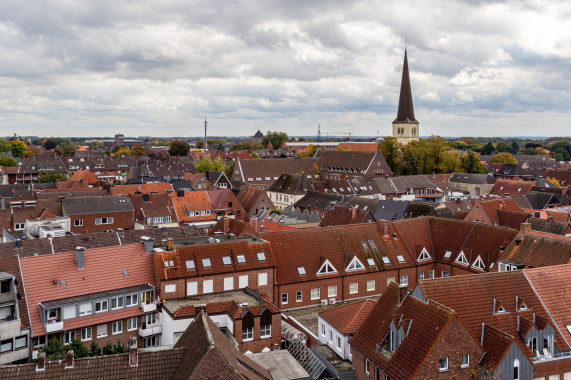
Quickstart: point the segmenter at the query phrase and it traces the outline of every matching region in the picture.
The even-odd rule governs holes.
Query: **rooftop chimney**
[[[145,236],[141,236],[141,241],[144,245],[145,251],[149,254],[153,252],[153,238]]]
[[[129,367],[134,368],[134,367],[138,367],[138,358],[137,343],[137,339],[136,337],[132,337],[130,341],[129,356]]]
[[[356,207],[353,207],[352,210],[352,218],[354,219],[356,216]]]
[[[67,369],[75,367],[74,366],[74,352],[73,350],[69,350],[67,353],[66,360],[65,368]]]
[[[20,248],[18,249],[22,248],[22,241],[19,237],[17,240],[16,238],[16,248]]]
[[[78,269],[84,269],[84,252],[85,248],[83,247],[78,247],[80,246],[76,247],[76,262]]]
[[[408,290],[406,285],[399,285],[399,289],[398,302],[399,305],[402,304],[402,303],[406,297],[407,293],[408,295]]]
[[[194,306],[194,313],[195,319],[200,313],[200,312],[204,311],[206,315],[206,304],[197,304],[195,305]]]
[[[523,234],[528,233],[526,232],[531,231],[531,224],[526,222],[520,224],[520,232]]]
[[[43,371],[45,370],[46,354],[45,352],[40,352],[38,355],[38,357],[36,365],[36,371]]]
[[[172,238],[168,238],[167,241],[167,250],[171,251],[174,250],[174,239]]]

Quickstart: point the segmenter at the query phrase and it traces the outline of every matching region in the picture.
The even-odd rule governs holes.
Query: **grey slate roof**
[[[295,195],[306,194],[308,190],[312,190],[312,186],[307,180],[304,175],[292,174],[283,173],[266,191],[278,192],[286,194]]]
[[[453,173],[448,182],[464,183],[469,184],[491,184],[495,183],[495,177],[484,174],[459,173],[458,173]]]
[[[62,210],[65,215],[71,215],[92,214],[112,212],[123,212],[134,211],[134,208],[130,200],[129,196],[123,195],[118,195],[116,196],[105,196],[83,197],[77,197],[65,199],[62,202]]]

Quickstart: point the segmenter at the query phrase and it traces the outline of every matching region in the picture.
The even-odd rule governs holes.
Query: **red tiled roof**
[[[377,142],[340,142],[338,146],[339,147],[346,150],[351,151],[359,151],[374,152],[377,150],[378,144]]]
[[[341,306],[325,311],[319,313],[320,316],[328,322],[340,332],[343,334],[354,334],[361,326],[371,311],[375,304],[375,301],[368,299],[361,301]]]
[[[490,195],[500,195],[523,194],[527,194],[532,191],[532,189],[535,185],[535,183],[530,181],[524,181],[506,180],[498,179],[490,191]]]
[[[184,197],[179,197],[177,193],[171,193],[172,200],[176,212],[177,218],[180,222],[198,220],[211,220],[216,217],[212,215],[194,216],[187,216],[185,211],[202,211],[213,210],[209,200],[207,191],[202,191],[184,192]]]
[[[44,331],[40,318],[38,303],[43,302],[141,285],[154,283],[154,273],[152,259],[152,255],[146,253],[142,243],[84,250],[84,269],[78,269],[76,263],[76,251],[50,255],[32,256],[20,258],[20,265],[27,301],[27,308],[30,314],[31,325],[34,336],[43,335]],[[66,280],[66,286],[60,286],[60,280]],[[128,270],[128,276],[123,275],[124,270]]]
[[[528,266],[535,267],[542,267],[569,263],[571,259],[571,238],[534,231],[528,231],[527,233],[518,235],[518,239],[522,239],[519,243],[515,240],[510,243],[500,257],[501,260],[513,260],[524,263]]]
[[[246,235],[250,235],[255,236],[257,231],[246,222],[230,218],[222,217],[212,228],[212,232],[222,232],[225,234],[233,234],[237,237],[241,237]]]
[[[498,225],[515,229],[519,230],[522,223],[526,222],[529,215],[527,212],[519,211],[501,210],[497,210]]]
[[[250,212],[253,207],[260,197],[265,196],[267,197],[264,190],[258,188],[250,187],[243,187],[237,196],[238,200],[247,212]],[[269,207],[273,208],[274,206],[268,198],[270,205]]]
[[[374,219],[368,210],[357,208],[348,207],[340,205],[334,205],[333,209],[328,210],[321,222],[319,226],[335,226],[351,224],[356,224],[365,223],[367,219],[370,221],[374,221]]]

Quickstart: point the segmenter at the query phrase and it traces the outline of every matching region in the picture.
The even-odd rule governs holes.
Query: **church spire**
[[[393,124],[398,123],[418,123],[415,118],[414,113],[413,102],[410,81],[409,73],[406,46],[405,48],[405,53],[403,67],[401,84],[399,101],[397,117],[393,122]]]

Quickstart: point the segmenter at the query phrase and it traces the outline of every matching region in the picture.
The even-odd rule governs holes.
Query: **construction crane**
[[[338,132],[327,132],[326,135],[332,135],[336,136],[341,135],[348,135],[349,139],[349,142],[351,142],[352,131],[346,132],[336,131]]]

